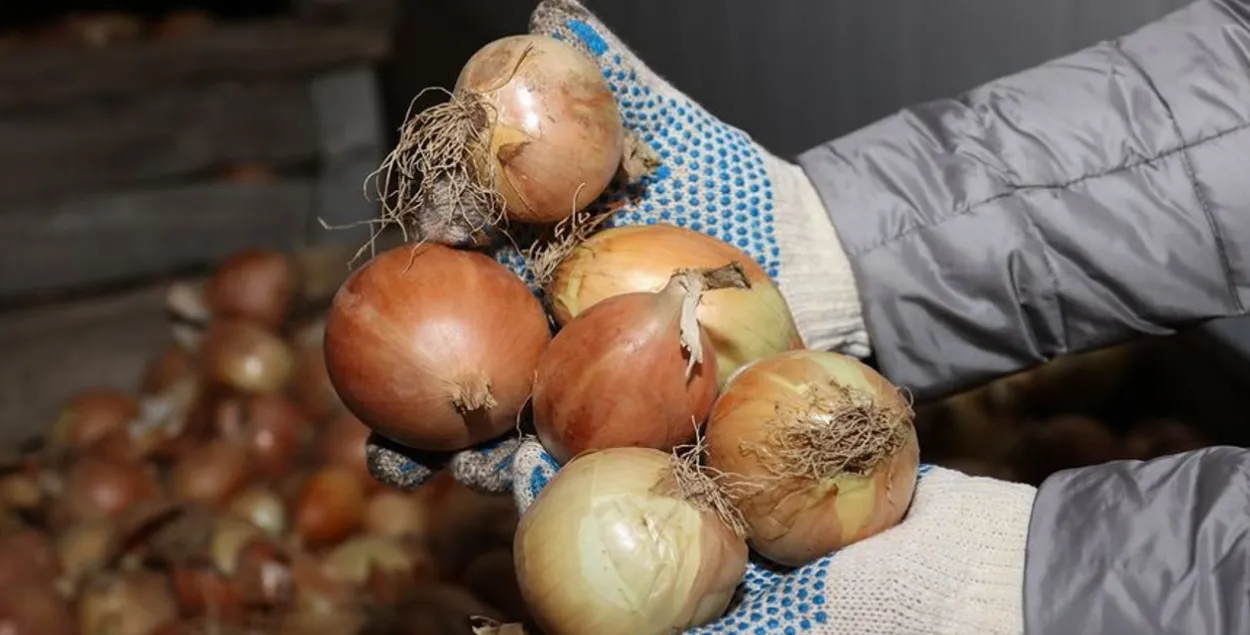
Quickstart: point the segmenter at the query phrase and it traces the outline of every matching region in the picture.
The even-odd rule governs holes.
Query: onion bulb
[[[172,591],[164,577],[158,573],[144,570],[136,570],[112,575],[92,577],[78,598],[78,613],[80,632],[84,635],[148,635],[177,618],[177,608]]]
[[[238,443],[225,440],[217,440],[202,447],[184,457],[170,472],[171,490],[175,497],[181,500],[218,504],[225,501],[246,483],[251,471],[248,448]]]
[[[707,465],[735,482],[729,490],[749,527],[752,545],[762,556],[781,564],[798,567],[898,524],[911,502],[919,467],[919,449],[910,406],[899,390],[870,368],[849,357],[822,351],[793,351],[769,357],[745,367],[729,381],[713,409],[706,427]]]
[[[277,392],[287,384],[294,368],[294,356],[288,345],[276,335],[252,323],[238,320],[213,322],[205,335],[201,351],[205,371],[210,378],[230,388],[246,394],[257,394]]]
[[[697,319],[697,308],[706,290],[711,296],[723,289],[745,284],[740,267],[732,265],[718,269],[679,271],[661,291],[628,293],[604,300],[567,324],[556,336],[539,363],[534,384],[534,419],[539,439],[551,455],[561,463],[586,450],[633,446],[666,450],[691,440],[708,414],[716,395],[716,362],[710,342]]]
[[[531,393],[534,370],[551,334],[542,306],[521,280],[489,256],[427,243],[417,247],[399,247],[380,254],[349,277],[336,294],[326,323],[325,352],[329,376],[348,409],[369,427],[392,440],[421,450],[455,451],[498,436],[513,428]]]
[[[295,510],[295,530],[306,545],[315,546],[337,543],[347,537],[359,527],[364,511],[364,493],[362,484],[354,472],[339,467],[327,466],[315,473],[304,487]]]
[[[214,317],[247,320],[270,329],[276,329],[284,323],[295,294],[294,272],[285,255],[277,251],[261,249],[249,249],[237,253],[221,263],[204,287],[205,300]]]
[[[133,505],[157,499],[160,494],[160,489],[153,473],[142,464],[108,461],[92,457],[85,457],[75,462],[67,473],[61,486],[62,490],[56,500],[54,514],[58,523],[71,523],[115,516]]]
[[[287,513],[285,503],[275,491],[264,485],[255,485],[233,496],[228,503],[227,510],[232,514],[251,523],[274,537],[283,536],[287,527]]]
[[[100,388],[83,391],[71,399],[52,426],[50,439],[53,444],[81,449],[90,445],[116,430],[123,429],[141,413],[136,398],[120,390]]]
[[[366,505],[363,516],[363,526],[366,532],[375,535],[394,538],[408,538],[423,539],[427,536],[432,522],[431,511],[423,497],[410,493],[384,489],[372,495]]]
[[[346,540],[327,555],[325,561],[326,572],[331,578],[357,586],[364,586],[372,575],[392,576],[409,581],[416,581],[421,574],[431,572],[433,565],[422,552],[410,548],[398,538],[372,535],[359,535]]]
[[[518,585],[535,621],[547,635],[657,635],[681,632],[722,616],[745,572],[749,550],[730,514],[716,511],[726,509],[715,488],[701,487],[709,481],[668,453],[642,448],[617,448],[581,455],[560,469],[522,517],[513,540]]]
[[[69,608],[64,601],[50,585],[8,585],[0,590],[0,635],[75,635],[80,632],[76,626]],[[84,630],[89,635],[95,634]]]
[[[318,457],[327,464],[346,469],[356,474],[367,491],[381,487],[380,482],[373,478],[368,469],[367,456],[369,429],[354,416],[349,413],[344,413],[332,419],[320,430],[317,439]]]
[[[43,532],[33,529],[23,529],[13,532],[0,535],[0,588],[20,584],[49,584],[55,581],[61,570],[60,560],[51,539]]]
[[[667,224],[616,227],[597,232],[575,247],[558,265],[547,288],[553,315],[558,323],[563,325],[604,299],[627,293],[657,291],[666,285],[673,272],[681,269],[716,267],[732,261],[742,267],[748,285],[705,296],[698,310],[699,319],[716,353],[718,384],[722,386],[731,374],[743,365],[773,354],[803,348],[803,343],[785,299],[767,273],[752,258],[732,245],[700,232]]]
[[[56,542],[56,547],[64,576],[70,583],[75,584],[85,576],[97,571],[111,554],[117,533],[117,525],[110,519],[100,519],[75,524],[59,535]]]
[[[414,208],[421,239],[446,244],[458,244],[495,225],[504,213],[513,220],[536,223],[557,222],[584,208],[606,189],[621,164],[625,146],[624,129],[616,101],[597,64],[567,43],[538,34],[503,37],[479,49],[462,68],[450,100],[417,113],[405,124],[397,149],[387,158],[382,171],[400,177],[393,203],[401,213]],[[406,181],[414,174],[423,175],[418,187]]]

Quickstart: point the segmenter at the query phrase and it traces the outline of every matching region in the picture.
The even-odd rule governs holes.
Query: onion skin
[[[56,445],[78,448],[85,448],[116,430],[122,429],[140,414],[138,401],[123,391],[105,388],[85,390],[72,398],[52,427],[51,440]]]
[[[343,468],[326,467],[316,472],[305,486],[298,502],[295,517],[295,529],[306,545],[317,546],[337,543],[350,535],[359,527],[364,511],[364,490],[356,474]]]
[[[716,397],[716,360],[709,340],[701,331],[702,360],[687,379],[687,352],[682,348],[680,322],[685,289],[673,282],[660,293],[632,293],[606,299],[565,326],[557,335],[537,366],[534,388],[534,419],[538,437],[547,451],[562,464],[583,451],[632,446],[667,450],[694,439],[697,424],[704,422]],[[708,297],[722,291],[710,291]]]
[[[294,272],[285,255],[277,251],[260,249],[249,249],[237,253],[223,262],[209,279],[204,288],[205,299],[214,317],[247,320],[270,329],[276,329],[283,324],[290,308],[295,294]]]
[[[488,256],[427,243],[417,247],[401,247],[382,253],[351,275],[336,294],[326,324],[325,353],[331,380],[347,408],[369,427],[394,441],[422,450],[455,451],[492,439],[512,429],[532,390],[534,368],[551,339],[549,326],[541,305],[519,278]]]
[[[11,584],[0,588],[0,632],[4,635],[77,635],[79,632],[67,605],[50,586],[19,584]],[[83,631],[91,635],[95,635],[88,631]]]
[[[749,289],[726,289],[705,295],[699,309],[699,319],[716,353],[719,386],[723,387],[729,376],[743,365],[774,354],[803,348],[803,343],[786,301],[766,272],[749,256],[732,245],[697,231],[666,224],[612,227],[595,233],[573,250],[558,266],[547,288],[553,315],[559,325],[566,325],[575,317],[605,299],[626,293],[657,291],[665,286],[675,270],[686,268],[711,268],[735,261],[742,267],[750,284]]]
[[[671,454],[642,448],[616,448],[582,455],[561,469],[522,517],[514,539],[515,568],[520,588],[534,619],[547,635],[660,635],[678,632],[715,620],[724,612],[745,572],[748,554],[746,543],[715,515],[676,497],[657,494],[664,485],[673,485]]]
[[[51,584],[62,571],[58,555],[49,537],[36,529],[26,529],[0,536],[0,588],[17,584]]]
[[[919,464],[919,444],[909,415],[904,420],[903,442],[896,454],[887,457],[865,476],[843,472],[820,479],[795,476],[777,477],[751,448],[769,448],[769,431],[778,428],[778,413],[786,408],[801,408],[807,403],[806,390],[816,389],[823,397],[832,394],[830,383],[872,395],[875,406],[910,415],[910,409],[902,394],[878,373],[852,358],[822,351],[794,351],[770,357],[747,366],[731,379],[714,406],[706,427],[707,466],[747,482],[767,485],[738,495],[736,503],[750,529],[752,547],[766,558],[787,566],[801,566],[896,525],[903,517],[914,493]]]
[[[489,156],[496,179],[495,187],[504,199],[509,218],[522,222],[543,223],[559,221],[584,208],[605,190],[618,169],[624,150],[624,130],[616,100],[599,68],[584,54],[569,45],[549,37],[537,35],[515,35],[493,41],[476,52],[461,70],[454,92],[458,95],[470,92],[484,97],[495,117],[489,132]]]
[[[250,473],[249,453],[245,446],[231,441],[218,440],[192,452],[180,461],[172,470],[170,478],[172,492],[178,499],[215,504],[221,504],[246,483]]]
[[[57,499],[55,515],[59,522],[72,523],[115,516],[130,507],[139,503],[157,499],[161,492],[154,475],[144,467],[138,464],[105,461],[92,457],[84,457],[76,462],[65,477],[64,490]]]

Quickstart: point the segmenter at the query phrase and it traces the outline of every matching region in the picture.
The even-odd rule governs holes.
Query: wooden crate
[[[389,50],[386,30],[360,26],[311,26],[284,19],[219,28],[180,39],[145,42],[88,52],[70,49],[18,51],[0,57],[0,270],[0,302],[36,293],[88,288],[99,284],[138,279],[213,261],[241,248],[256,245],[289,248],[328,242],[360,242],[368,230],[328,232],[319,224],[348,225],[376,218],[376,204],[364,198],[363,182],[381,159],[385,140],[380,92],[372,65]],[[246,183],[222,181],[215,172],[242,161],[273,165],[282,177],[272,182]]]

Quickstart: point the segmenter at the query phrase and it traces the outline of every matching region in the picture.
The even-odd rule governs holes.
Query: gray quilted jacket
[[[961,97],[911,108],[802,155],[799,161],[822,194],[856,272],[871,340],[884,372],[922,397],[937,396],[1066,354],[1217,317],[1243,314],[1250,301],[1250,0],[1202,0],[1138,32],[974,89]],[[1250,634],[1250,453],[1236,448],[1215,448],[1146,463],[1124,462],[1061,473],[1041,485],[1031,522],[1026,569],[1025,620],[1027,635]]]

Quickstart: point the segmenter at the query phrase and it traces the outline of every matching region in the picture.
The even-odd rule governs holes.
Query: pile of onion
[[[565,42],[541,35],[514,35],[495,40],[477,51],[464,66],[448,101],[414,114],[405,125],[397,147],[379,170],[382,179],[396,177],[395,189],[383,198],[391,219],[416,227],[421,240],[447,244],[477,243],[504,218],[530,223],[557,222],[584,208],[607,188],[622,162],[625,146],[624,129],[616,101],[598,66],[586,55]],[[419,184],[409,181],[421,174]]]
[[[736,519],[718,499],[718,492],[682,459],[661,451],[639,448],[618,448],[581,455],[559,471],[522,518],[514,539],[516,574],[522,594],[536,622],[547,635],[630,635],[675,633],[710,622],[725,612],[745,572],[749,552]]]
[[[428,243],[415,247],[400,247],[381,253],[352,274],[336,294],[326,322],[324,344],[328,374],[345,405],[366,425],[388,438],[415,448],[436,451],[458,450],[498,436],[515,427],[518,415],[530,397],[535,367],[552,336],[541,305],[521,280],[489,256]]]
[[[747,284],[741,268],[733,264],[716,269],[678,271],[661,290],[621,294],[604,300],[569,322],[556,336],[538,364],[534,386],[534,422],[540,442],[561,463],[584,451],[620,447],[648,447],[664,451],[692,440],[716,398],[716,361],[710,341],[700,324],[698,307],[703,297],[728,292]]]
[[[732,485],[726,488],[750,530],[751,544],[762,556],[783,565],[800,566],[899,524],[910,504],[919,469],[919,449],[909,403],[898,389],[866,365],[837,353],[804,350],[779,354],[748,365],[731,378],[713,408],[706,427],[706,465],[727,478]]]
[[[740,366],[771,355],[804,347],[786,302],[776,285],[754,259],[732,245],[700,232],[667,224],[616,227],[599,231],[572,249],[555,270],[546,290],[555,320],[562,326],[605,299],[626,293],[658,291],[666,285],[675,270],[716,267],[732,261],[742,267],[747,284],[706,296],[699,307],[698,316],[716,355],[718,382],[721,386]]]

